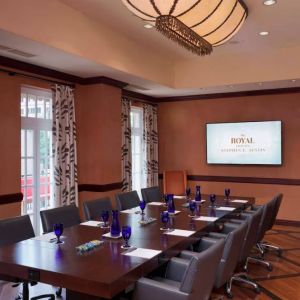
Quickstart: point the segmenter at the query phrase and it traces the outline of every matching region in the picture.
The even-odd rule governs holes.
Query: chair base
[[[30,299],[29,294],[29,286],[28,282],[23,282],[22,285],[22,291],[21,295],[19,295],[14,299],[17,300],[37,300],[42,299],[55,300],[55,295],[53,294],[45,294],[37,296],[31,297]]]
[[[263,249],[264,253],[268,251],[276,251],[279,258],[280,257],[282,256],[282,252],[283,252],[281,248],[277,246],[272,245],[264,242],[260,242],[262,243],[259,243],[261,248]]]
[[[255,290],[255,292],[259,294],[261,291],[257,283],[250,279],[246,273],[242,272],[234,274],[231,278],[231,280],[234,284],[234,282],[239,282],[245,284],[249,286]]]
[[[248,263],[251,262],[263,265],[264,266],[269,270],[267,271],[272,271],[273,269],[273,268],[270,262],[264,260],[263,258],[259,257],[247,257],[246,262],[244,266],[244,270],[247,271],[248,267]]]

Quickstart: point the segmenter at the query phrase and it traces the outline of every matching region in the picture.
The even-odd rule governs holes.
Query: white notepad
[[[179,236],[189,237],[190,236],[195,233],[195,231],[185,230],[175,229],[171,231],[167,231],[163,233],[165,234]]]
[[[50,233],[49,233],[39,236],[32,238],[32,240],[36,240],[46,242],[51,242],[49,243],[56,242],[57,240],[57,239],[56,235],[52,232]],[[62,239],[63,237],[64,236],[59,237]]]
[[[193,201],[194,201],[198,203],[199,201],[201,204],[205,202],[207,201],[205,200],[196,201],[195,199],[190,200]]]
[[[121,213],[134,214],[141,212],[141,209],[139,207],[135,207],[130,209],[124,210],[122,210]]]
[[[193,219],[197,221],[202,221],[213,222],[217,220],[219,218],[215,217],[203,216],[199,216],[201,217],[195,218]]]
[[[108,238],[117,239],[122,238],[121,232],[118,236],[112,236],[110,232],[107,233],[102,235],[104,237]]]
[[[164,204],[161,202],[151,202],[146,205],[160,206]]]
[[[175,210],[175,212],[173,213],[171,213],[167,211],[163,211],[165,212],[167,212],[170,214],[168,215],[175,215],[180,213],[182,211]]]
[[[104,223],[104,222],[89,220],[91,221],[87,221],[79,224],[82,225],[95,227],[99,227],[103,225]]]
[[[236,209],[237,208],[231,207],[221,207],[223,206],[216,208],[216,210],[228,211],[232,211]]]
[[[161,253],[161,251],[157,250],[148,249],[144,248],[138,248],[134,250],[129,252],[124,253],[124,255],[129,256],[139,257],[141,258],[150,259]]]
[[[233,200],[230,202],[237,203],[248,203],[248,200],[244,200],[236,199],[237,200]]]
[[[174,199],[186,199],[186,196],[180,195],[174,195]]]

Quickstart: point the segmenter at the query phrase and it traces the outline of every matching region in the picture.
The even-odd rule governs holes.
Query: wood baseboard
[[[279,225],[288,226],[300,227],[300,221],[291,220],[277,219],[275,223],[275,225]]]

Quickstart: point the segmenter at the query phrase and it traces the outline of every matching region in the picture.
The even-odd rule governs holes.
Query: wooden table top
[[[158,220],[145,226],[140,225],[141,215],[120,213],[120,224],[132,226],[132,234],[129,242],[131,246],[163,251],[160,255],[150,260],[129,256],[122,255],[126,250],[122,249],[123,240],[102,238],[102,234],[107,233],[109,229],[80,225],[66,228],[63,233],[63,244],[58,245],[54,243],[30,239],[8,246],[0,248],[0,273],[22,279],[29,279],[29,273],[33,270],[38,281],[66,288],[73,291],[106,298],[111,298],[142,277],[150,272],[162,263],[162,258],[167,259],[176,255],[199,238],[204,233],[211,230],[214,222],[194,221],[188,215],[190,210],[181,206],[187,200],[175,199],[176,209],[182,211],[172,218],[171,224],[174,229],[192,230],[196,233],[189,237],[165,235],[161,230],[160,212],[166,210],[166,206],[147,205],[145,212],[146,217],[154,217]],[[78,254],[75,247],[82,244],[96,239],[105,241],[101,246],[83,255]],[[212,212],[207,200],[201,207],[201,215],[210,216]],[[222,218],[231,213],[230,211],[215,210],[216,217]],[[225,206],[224,196],[218,196],[216,205]],[[229,206],[239,209],[244,207],[244,204],[230,202]],[[254,203],[254,198],[244,197],[230,197],[234,199],[247,199],[249,204]],[[202,195],[202,198],[207,199],[208,195]]]

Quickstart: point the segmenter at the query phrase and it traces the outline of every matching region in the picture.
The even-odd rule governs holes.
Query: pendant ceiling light
[[[126,7],[137,16],[143,20],[152,24],[163,34],[183,46],[190,51],[199,55],[206,55],[211,53],[213,47],[223,44],[233,37],[239,30],[242,26],[247,16],[247,8],[242,0],[122,0]]]

